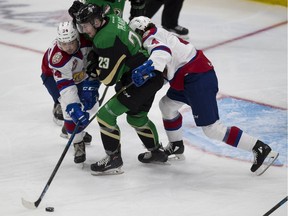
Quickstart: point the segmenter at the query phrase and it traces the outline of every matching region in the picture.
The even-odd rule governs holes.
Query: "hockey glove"
[[[86,73],[90,76],[88,77],[97,78],[98,76],[98,75],[96,71],[96,70],[98,67],[98,56],[93,50],[91,51],[90,51],[87,57],[87,61],[88,61],[87,65],[88,65],[86,69]]]
[[[132,20],[134,17],[143,16],[145,15],[145,0],[130,0],[131,4],[130,15],[129,20]]]
[[[79,1],[74,1],[72,5],[68,10],[69,15],[73,18],[74,21],[75,19],[76,13],[78,12],[81,7],[82,5],[83,7],[83,3]]]
[[[89,113],[85,112],[87,111],[82,111],[80,103],[74,103],[67,105],[66,110],[66,111],[70,116],[75,124],[78,124],[76,123],[80,122],[80,125],[85,127],[86,126],[89,124]]]
[[[144,61],[143,65],[142,65],[138,67],[132,71],[132,80],[134,84],[138,87],[142,86],[145,83],[151,78],[155,76],[154,70],[154,66],[152,66],[153,62],[152,60],[149,60],[145,62]]]
[[[83,80],[82,89],[82,90],[80,94],[80,99],[83,105],[85,110],[89,110],[93,108],[93,107],[96,103],[98,99],[99,95],[98,88],[99,90],[100,82],[97,80],[89,81],[87,78],[84,82]]]

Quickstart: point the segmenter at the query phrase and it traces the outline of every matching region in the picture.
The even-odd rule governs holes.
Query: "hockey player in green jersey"
[[[158,134],[155,126],[151,120],[147,116],[153,102],[155,94],[163,86],[163,77],[160,71],[155,71],[152,65],[148,70],[140,74],[133,70],[145,62],[148,58],[147,52],[142,49],[141,40],[137,34],[131,30],[126,22],[121,18],[115,15],[104,16],[102,8],[96,5],[90,4],[83,5],[76,15],[76,21],[79,29],[93,39],[93,47],[95,55],[94,61],[88,69],[92,77],[96,77],[104,84],[110,86],[116,84],[116,90],[118,93],[99,109],[97,116],[97,120],[100,127],[101,137],[107,156],[103,159],[91,165],[91,170],[93,175],[109,174],[117,174],[122,173],[121,168],[123,164],[121,156],[120,133],[120,129],[117,124],[117,119],[121,114],[127,113],[127,121],[136,131],[139,137],[148,151],[139,155],[138,160],[144,163],[157,162],[167,162],[167,156],[163,151],[159,142]]]
[[[83,4],[83,3],[88,4],[95,4],[104,8],[105,10],[104,12],[108,14],[115,14],[121,17],[123,17],[123,13],[126,0],[85,0],[81,1],[74,1],[73,4],[69,10],[72,8],[72,11],[68,11],[73,18],[72,14],[78,12],[78,11]],[[129,18],[130,20],[135,17],[139,16],[143,16],[145,12],[145,0],[129,0],[131,3],[130,12],[130,16]]]

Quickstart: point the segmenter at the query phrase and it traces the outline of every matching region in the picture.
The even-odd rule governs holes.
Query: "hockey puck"
[[[54,212],[54,207],[46,207],[46,211],[49,212]]]

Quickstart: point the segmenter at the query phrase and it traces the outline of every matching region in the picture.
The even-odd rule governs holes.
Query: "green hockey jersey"
[[[121,79],[124,74],[139,66],[147,60],[148,56],[147,51],[142,48],[142,44],[141,39],[135,32],[131,30],[127,23],[121,18],[115,15],[109,15],[105,18],[107,22],[99,29],[93,39],[93,48],[95,52],[99,55],[98,60],[98,68],[96,71],[99,77],[100,81],[106,85],[113,85]]]

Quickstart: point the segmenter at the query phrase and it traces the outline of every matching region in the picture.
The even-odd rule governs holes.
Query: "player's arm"
[[[150,55],[149,59],[152,60],[153,64],[155,70],[162,72],[164,71],[167,64],[169,62],[172,60],[172,51],[168,46],[163,43],[159,41],[155,38],[151,37],[152,38],[148,38],[143,44],[143,47],[147,50]]]

